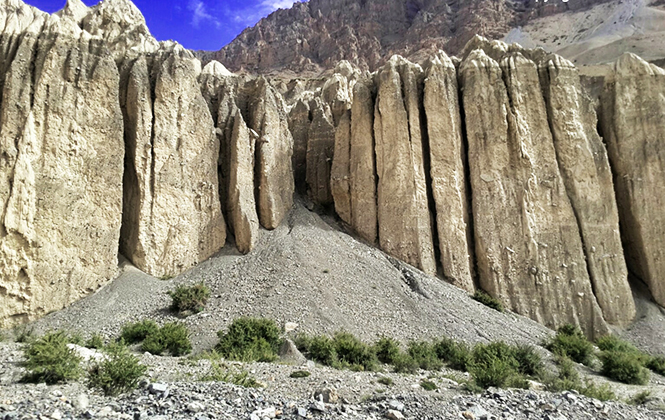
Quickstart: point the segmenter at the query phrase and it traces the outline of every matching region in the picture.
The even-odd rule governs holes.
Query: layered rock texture
[[[604,85],[599,102],[591,99],[574,65],[560,56],[476,37],[466,44],[459,59],[438,51],[418,64],[396,55],[384,61],[383,52],[400,46],[392,35],[427,36],[426,22],[465,22],[461,9],[475,10],[477,16],[499,16],[509,20],[534,10],[499,1],[490,9],[485,3],[347,2],[359,17],[368,13],[363,32],[382,34],[372,39],[340,24],[341,31],[321,45],[315,36],[300,50],[262,53],[267,67],[297,59],[300,53],[316,51],[322,63],[344,57],[325,78],[290,80],[234,75],[221,62],[211,61],[204,68],[194,55],[174,42],[157,42],[150,36],[140,12],[127,0],[106,0],[91,9],[73,0],[58,14],[46,15],[15,0],[5,0],[0,18],[0,327],[9,327],[56,310],[97,289],[115,275],[119,252],[145,273],[164,278],[179,274],[218,252],[230,240],[240,253],[251,253],[261,238],[261,229],[277,229],[289,215],[296,192],[305,197],[312,210],[333,213],[359,238],[412,265],[472,293],[480,287],[512,309],[553,328],[572,322],[593,337],[608,333],[610,325],[626,327],[636,315],[628,272],[647,283],[656,301],[665,306],[663,238],[664,211],[665,71],[634,56],[626,54],[596,86]],[[345,18],[333,2],[313,1],[277,15],[307,13],[313,23]],[[324,52],[355,36],[346,52],[374,46],[374,59]],[[371,17],[387,14],[397,18],[384,22]],[[539,11],[556,13],[560,6]]]
[[[333,68],[340,60],[347,60],[362,69],[377,70],[393,53],[418,59],[442,49],[452,54],[458,54],[469,39],[478,34],[489,38],[502,39],[512,28],[519,28],[536,19],[561,13],[587,9],[591,6],[611,2],[613,0],[581,0],[565,2],[560,1],[504,0],[482,0],[462,1],[440,0],[311,0],[304,3],[296,2],[291,9],[277,11],[245,31],[228,45],[217,52],[198,52],[204,61],[215,60],[221,61],[234,71],[256,72],[285,71],[317,73],[323,69]],[[557,40],[569,34],[558,33]],[[556,38],[543,34],[547,38]]]

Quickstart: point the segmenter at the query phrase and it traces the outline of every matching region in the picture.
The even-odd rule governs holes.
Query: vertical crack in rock
[[[319,205],[326,206],[333,203],[333,198],[331,190],[331,170],[334,150],[335,148],[335,128],[331,111],[329,105],[318,97],[309,103],[312,115],[312,120],[309,127],[306,160],[306,173],[307,193],[310,199],[315,203]]]
[[[421,269],[428,274],[436,274],[436,265],[433,246],[431,216],[429,212],[423,154],[418,90],[422,75],[422,68],[395,55],[378,73],[378,91],[376,105],[374,128],[376,143],[378,186],[378,201],[379,241],[381,248],[389,254]]]
[[[594,292],[606,320],[611,324],[624,326],[631,322],[636,312],[628,277],[619,230],[619,219],[612,176],[606,150],[596,130],[596,114],[590,101],[583,93],[577,70],[572,63],[558,56],[554,56],[541,64],[543,85],[559,168],[578,222]]]
[[[294,141],[293,164],[295,185],[299,194],[306,194],[306,163],[308,136],[312,119],[309,104],[310,101],[303,98],[298,100],[296,104],[291,109],[289,113],[289,128],[292,134]]]
[[[628,53],[622,56],[615,64],[613,73],[606,78],[602,101],[602,130],[606,137],[609,155],[614,171],[616,191],[627,263],[630,270],[635,273],[648,285],[655,300],[661,305],[665,305],[665,246],[662,241],[665,236],[665,181],[665,93],[665,70],[646,62],[637,56]]]
[[[475,289],[473,277],[473,254],[470,245],[469,213],[463,159],[466,153],[462,139],[462,130],[458,95],[457,72],[451,60],[442,52],[428,63],[424,85],[424,105],[428,129],[432,188],[435,204],[441,261],[444,276],[453,284],[472,293]]]
[[[559,172],[535,64],[518,53],[507,54],[500,65],[481,50],[474,50],[465,60],[460,69],[463,92],[463,100],[469,147],[469,159],[473,199],[473,213],[480,286],[507,304],[513,310],[553,328],[568,323],[579,325],[588,336],[595,337],[609,332],[591,287],[577,224]]]

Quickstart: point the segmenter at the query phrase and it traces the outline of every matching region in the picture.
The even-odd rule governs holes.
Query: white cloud
[[[261,18],[265,17],[279,8],[284,9],[291,8],[295,2],[299,2],[304,0],[261,0],[257,5],[240,10],[234,12],[233,20],[238,23],[249,26],[249,25],[253,25],[258,22]]]
[[[212,15],[208,12],[205,4],[200,0],[190,0],[187,7],[190,12],[192,12],[192,17],[191,24],[196,28],[198,28],[202,22],[209,22],[216,26],[217,28],[221,27],[221,22],[216,17]]]

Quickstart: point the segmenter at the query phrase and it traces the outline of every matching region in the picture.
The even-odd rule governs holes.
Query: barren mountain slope
[[[393,0],[389,1],[313,0],[306,3],[297,3],[290,9],[277,11],[244,32],[218,52],[198,52],[205,62],[215,58],[233,71],[262,72],[286,71],[314,73],[331,68],[340,60],[345,59],[362,68],[375,69],[393,54],[399,54],[417,60],[440,48],[451,54],[459,53],[468,40],[477,34],[491,38],[519,42],[528,47],[542,47],[550,51],[557,51],[567,59],[579,59],[580,64],[590,64],[614,60],[624,52],[635,52],[650,60],[665,57],[665,45],[657,42],[665,26],[665,12],[661,1],[655,0],[602,0],[537,2],[532,0],[478,0],[470,1],[440,0]]]

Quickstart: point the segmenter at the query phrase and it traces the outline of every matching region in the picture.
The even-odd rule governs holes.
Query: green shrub
[[[138,343],[146,339],[148,336],[158,332],[159,328],[156,322],[149,320],[144,320],[139,322],[126,324],[122,328],[120,337],[127,345]]]
[[[385,376],[380,378],[376,381],[380,384],[387,386],[391,386],[395,383],[394,382],[391,378]]]
[[[451,339],[445,337],[435,344],[435,349],[439,359],[447,363],[448,367],[457,370],[464,371],[464,372],[468,370],[468,366],[472,360],[472,356],[471,351],[466,343],[460,342],[456,342]]]
[[[181,285],[177,287],[175,291],[168,292],[172,299],[172,304],[171,309],[179,314],[194,313],[198,313],[204,310],[206,304],[210,296],[210,289],[202,282],[200,283],[189,287]]]
[[[483,304],[484,305],[496,310],[503,313],[504,309],[502,303],[498,300],[494,298],[487,293],[481,290],[477,290],[472,297],[475,300]]]
[[[248,372],[244,371],[237,372],[232,370],[225,364],[215,360],[211,360],[211,370],[209,374],[203,376],[198,380],[205,382],[224,382],[233,384],[247,388],[259,388],[263,386],[254,377],[250,376]]]
[[[394,372],[399,373],[416,373],[420,368],[419,363],[411,356],[407,353],[401,352],[393,362]]]
[[[636,347],[629,343],[613,335],[607,335],[596,340],[596,344],[600,350],[605,351],[628,352],[638,353],[640,352]]]
[[[586,383],[578,388],[572,388],[588,398],[593,398],[602,401],[615,400],[616,396],[609,384],[606,383],[599,386],[592,382],[587,379]]]
[[[310,338],[308,354],[311,359],[324,365],[331,366],[335,365],[338,359],[333,340],[329,337],[321,335]]]
[[[103,337],[99,334],[93,334],[87,341],[85,345],[85,347],[89,348],[90,349],[102,349],[104,346],[104,341]]]
[[[292,378],[305,378],[311,376],[311,373],[308,371],[303,370],[299,370],[291,373],[290,376]]]
[[[55,384],[78,379],[82,371],[80,365],[81,359],[76,352],[68,347],[70,338],[68,334],[62,331],[47,334],[40,338],[31,341],[24,351],[25,360],[24,366],[29,372],[24,378],[25,381],[32,382],[44,382],[48,384]]]
[[[146,366],[140,364],[138,359],[130,353],[124,344],[120,343],[111,343],[102,350],[106,356],[103,360],[94,364],[89,372],[89,383],[91,387],[100,388],[107,396],[115,396],[125,392],[129,392],[137,387],[140,378],[146,371]]]
[[[392,338],[386,337],[381,337],[374,345],[374,352],[380,362],[387,364],[393,364],[395,360],[399,357],[400,351],[400,347],[399,342]]]
[[[419,367],[425,370],[439,370],[442,368],[443,364],[439,358],[434,344],[423,341],[414,341],[409,343],[407,353],[417,363]]]
[[[554,338],[545,344],[546,348],[557,355],[567,357],[578,363],[591,364],[593,353],[593,344],[588,341],[580,329],[571,325],[565,325],[559,328]]]
[[[149,334],[143,342],[141,347],[142,351],[148,352],[155,355],[160,355],[167,351],[173,356],[178,357],[190,353],[192,349],[191,343],[188,337],[187,327],[179,323],[167,323],[156,332]]]
[[[548,391],[554,392],[558,392],[566,390],[574,390],[585,396],[603,401],[617,399],[609,384],[604,384],[599,386],[589,380],[583,383],[573,361],[564,356],[556,356],[555,362],[558,366],[558,377],[552,377],[548,375],[544,375],[543,381],[546,386]]]
[[[656,373],[660,375],[664,375],[665,377],[665,357],[659,356],[657,357],[651,357],[646,363],[646,367]]]
[[[602,363],[602,374],[612,379],[628,384],[645,385],[649,380],[649,371],[643,366],[643,362],[638,354],[632,352],[606,351],[599,355]]]
[[[79,346],[83,346],[85,342],[85,341],[82,334],[78,332],[74,333],[69,334],[68,339],[70,344],[78,345]]]
[[[476,345],[473,351],[473,360],[469,367],[469,370],[475,383],[482,388],[495,387],[502,387],[513,386],[522,379],[518,373],[519,364],[514,356],[514,351],[512,347],[503,342],[499,341],[487,345],[481,344]]]
[[[540,355],[533,346],[525,345],[519,345],[514,347],[513,348],[513,356],[516,360],[518,364],[518,372],[524,375],[535,377],[537,377],[541,375],[544,369],[544,364]]]
[[[627,402],[632,405],[643,405],[647,403],[650,399],[651,395],[651,391],[647,390],[646,390],[637,394],[630,398]]]
[[[333,337],[333,341],[338,361],[342,367],[350,367],[356,370],[370,371],[376,369],[377,358],[373,351],[372,347],[364,343],[352,334],[345,332],[336,332]]]
[[[438,388],[434,382],[428,380],[424,380],[422,381],[421,381],[420,385],[424,390],[429,391],[433,391],[437,389],[439,389]]]
[[[221,355],[230,360],[270,362],[275,360],[281,344],[280,331],[276,324],[273,320],[254,318],[240,318],[235,320],[229,327],[226,333],[218,331],[219,342],[215,348]]]

